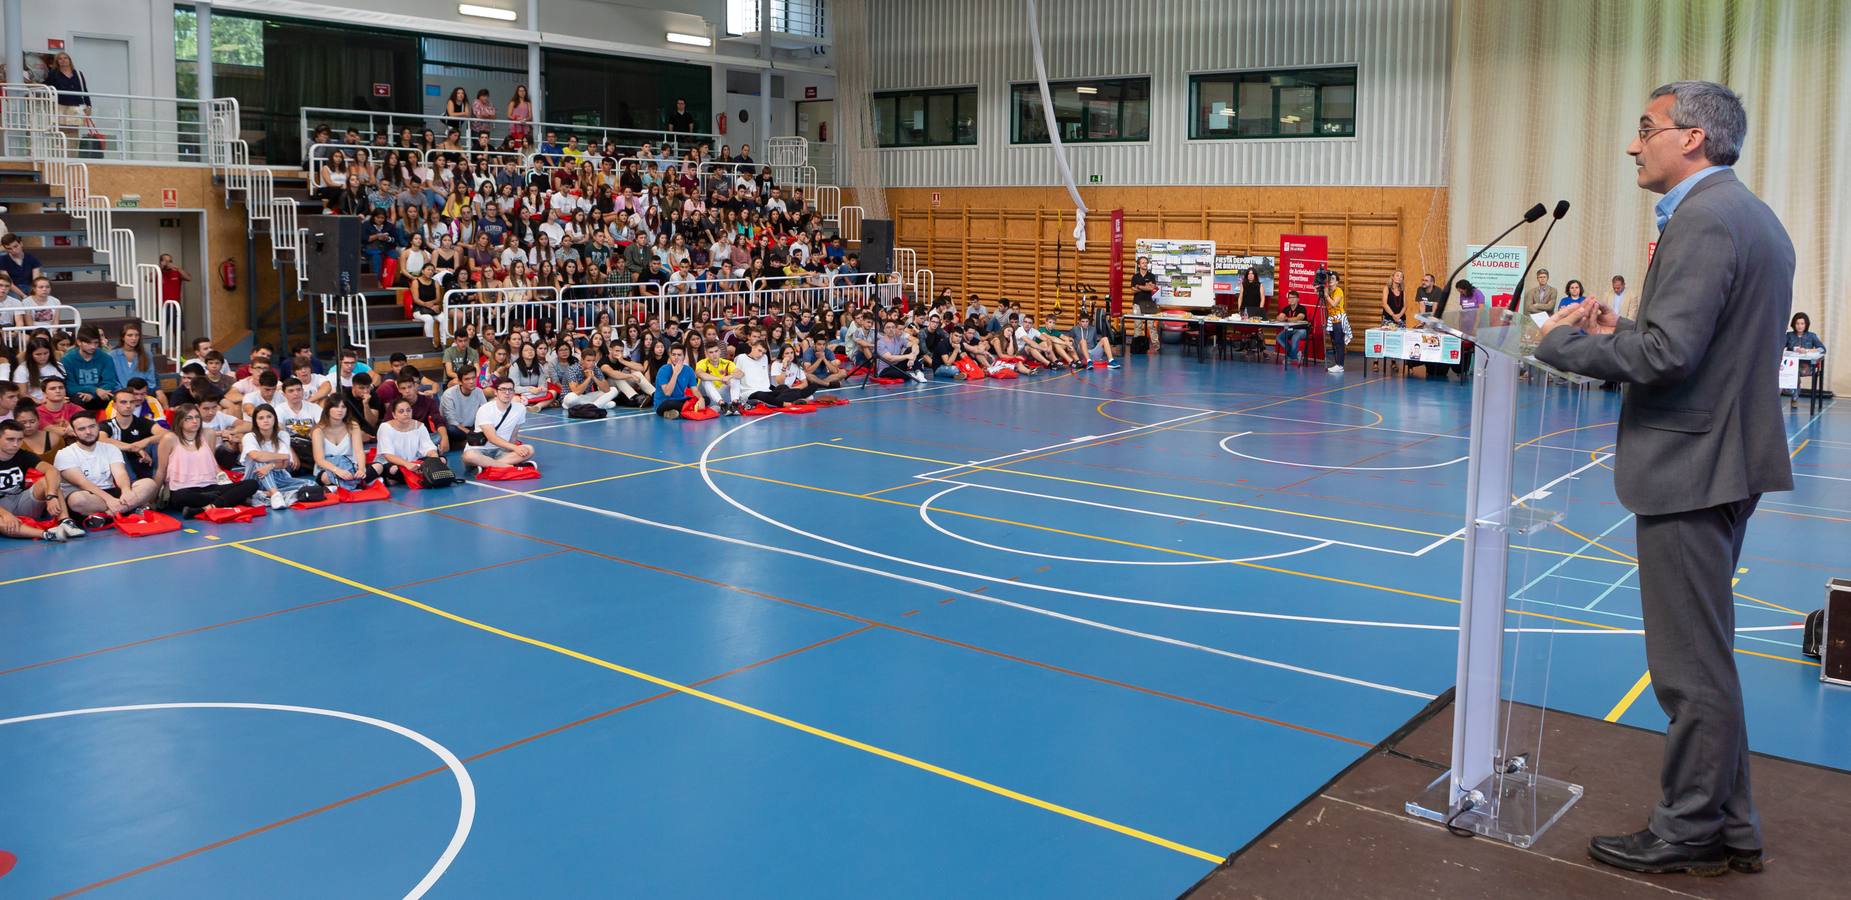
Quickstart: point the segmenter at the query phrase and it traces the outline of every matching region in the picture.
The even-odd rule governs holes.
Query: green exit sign
[[[1089,176],[1089,183],[1099,183],[1102,181],[1102,177],[1098,174],[1094,174]]]

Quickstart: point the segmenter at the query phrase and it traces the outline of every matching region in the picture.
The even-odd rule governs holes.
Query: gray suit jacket
[[[1731,169],[1708,175],[1687,194],[1665,227],[1641,290],[1637,320],[1623,320],[1611,335],[1593,335],[1563,327],[1552,331],[1539,345],[1535,357],[1554,367],[1625,384],[1616,452],[1615,487],[1622,505],[1638,515],[1660,515],[1701,509],[1793,487],[1783,412],[1778,398],[1778,368],[1793,289],[1795,254],[1789,236],[1770,208],[1738,180]]]

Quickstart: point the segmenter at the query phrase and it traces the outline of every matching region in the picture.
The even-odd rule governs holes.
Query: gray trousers
[[[1720,836],[1733,848],[1761,848],[1760,824],[1750,795],[1749,756],[1743,697],[1734,657],[1735,611],[1732,584],[1748,522],[1760,499],[1757,495],[1741,501],[1676,514],[1637,517],[1636,527],[1647,660],[1655,696],[1669,719],[1661,778],[1662,797],[1651,817],[1650,830],[1660,838],[1675,843],[1704,842]]]

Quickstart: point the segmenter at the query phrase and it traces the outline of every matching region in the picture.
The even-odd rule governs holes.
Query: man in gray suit
[[[1747,120],[1739,98],[1723,85],[1680,81],[1655,90],[1627,152],[1637,160],[1639,186],[1664,196],[1656,207],[1659,241],[1633,321],[1596,302],[1573,305],[1548,320],[1535,357],[1555,367],[1624,384],[1614,479],[1619,500],[1635,515],[1646,651],[1654,692],[1670,721],[1661,776],[1662,797],[1643,832],[1592,839],[1589,854],[1602,862],[1637,872],[1759,872],[1763,845],[1751,798],[1743,699],[1733,655],[1735,620],[1731,581],[1750,517],[1764,492],[1792,490],[1792,476],[1777,381],[1784,323],[1789,313],[1795,265],[1793,244],[1773,212],[1738,180],[1730,167],[1738,158]]]

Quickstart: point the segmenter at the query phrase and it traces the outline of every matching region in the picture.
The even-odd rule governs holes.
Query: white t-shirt
[[[325,384],[329,383],[329,375],[310,373],[307,379],[303,380],[304,394],[305,398],[313,397],[321,388]]]
[[[285,399],[280,388],[268,398],[263,397],[260,390],[253,390],[242,394],[241,405],[248,411],[262,404],[269,404],[278,409],[280,419],[281,408],[285,403]]]
[[[410,430],[401,432],[391,424],[385,424],[379,428],[376,437],[377,457],[383,460],[388,454],[411,460],[418,459],[436,448],[429,433],[422,425],[418,425]]]
[[[518,429],[525,422],[527,411],[525,405],[517,402],[504,409],[495,401],[484,403],[477,413],[475,423],[477,430],[484,432],[493,431],[506,442],[511,443],[515,441]]]
[[[300,409],[292,410],[286,401],[275,405],[279,430],[294,436],[306,438],[318,422],[322,413],[322,408],[316,404],[305,400]]]
[[[805,373],[800,363],[793,363],[787,366],[781,361],[772,363],[772,379],[781,386],[795,387],[805,379]]]
[[[1018,326],[1014,333],[1015,341],[1018,348],[1023,348],[1034,345],[1039,333],[1037,329],[1027,326]]]
[[[750,354],[739,354],[734,361],[741,377],[741,390],[747,394],[770,390],[769,366],[771,361],[769,355],[755,360]]]
[[[124,465],[124,458],[119,448],[100,440],[87,450],[80,444],[74,442],[59,450],[54,459],[54,466],[62,472],[77,468],[97,488],[106,490],[116,486],[112,466]]]
[[[221,411],[214,414],[211,419],[202,421],[202,429],[215,431],[223,433],[235,428],[239,421]]]
[[[260,443],[255,432],[248,432],[242,436],[241,445],[240,462],[248,469],[260,464],[251,460],[249,455],[255,452],[286,454],[290,452],[288,441],[285,437],[277,443],[266,445]]]

